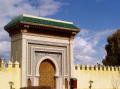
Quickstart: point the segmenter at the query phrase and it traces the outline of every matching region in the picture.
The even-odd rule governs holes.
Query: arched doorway
[[[47,59],[43,61],[42,61],[39,67],[39,75],[40,73],[39,82],[39,86],[48,86],[52,88],[50,89],[55,89],[56,85],[55,73],[56,71],[55,66],[52,61],[51,61]]]

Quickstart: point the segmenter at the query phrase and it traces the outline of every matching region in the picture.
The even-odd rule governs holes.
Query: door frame
[[[59,73],[60,75],[59,71],[59,67],[57,62],[56,61],[56,60],[49,56],[44,56],[46,57],[42,57],[38,62],[36,68],[36,78],[34,80],[34,84],[37,86],[39,86],[39,76],[40,78],[39,68],[42,62],[47,59],[48,60],[49,60],[54,64],[56,71],[55,76],[56,80],[55,78],[56,84],[56,89],[60,89],[60,77]]]

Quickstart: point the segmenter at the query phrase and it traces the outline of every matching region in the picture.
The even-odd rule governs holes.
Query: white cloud
[[[105,41],[109,35],[110,35],[117,30],[113,29],[107,29],[103,31],[103,30],[95,32],[90,31],[85,29],[84,29],[82,30],[81,31],[81,32],[77,34],[74,40],[74,55],[75,63],[78,64],[97,64],[99,62],[100,64],[102,60],[106,54],[106,52],[104,48],[106,43],[102,41]],[[100,57],[101,59],[99,59]]]
[[[40,15],[44,16],[48,15],[52,15],[57,12],[59,8],[64,4],[57,1],[51,0],[40,0],[41,4],[40,5]]]
[[[0,18],[0,57],[7,58],[10,56],[10,40],[9,36],[7,32],[3,30],[3,26],[8,23],[8,22],[11,18],[16,16],[17,15],[24,13],[34,15],[38,15],[40,9],[40,15],[42,16],[46,16],[53,15],[58,12],[60,7],[64,5],[65,4],[55,0],[39,0],[39,2],[38,4],[40,4],[39,9],[37,8],[33,5],[32,6],[33,1],[35,5],[36,4],[35,1],[37,2],[38,0],[0,0]],[[99,44],[99,43],[102,38],[106,36],[106,33],[108,36],[108,34],[113,32],[113,30],[107,30],[99,32],[91,32],[85,29],[83,30],[81,30],[81,31],[76,37],[74,41],[74,58],[75,58],[77,63],[88,64],[95,64],[97,60],[96,59],[94,56],[104,56],[105,52],[103,47],[105,46],[99,47],[99,51],[94,48]]]
[[[96,62],[94,61],[96,60],[91,57],[92,56],[82,55],[76,55],[75,57],[76,61],[75,64],[83,64],[81,65],[86,64],[95,64]]]
[[[0,42],[0,57],[5,58],[3,59],[8,59],[10,56],[10,42],[5,41],[1,41],[3,42]]]
[[[95,51],[96,50],[92,49],[92,45],[83,38],[79,37],[76,37],[74,40],[74,48],[76,48],[75,51],[75,53],[80,53],[84,55],[85,54],[86,54],[90,55],[95,53]]]
[[[3,31],[3,27],[1,28],[0,29],[0,42],[5,41],[10,41],[9,35],[4,29]]]
[[[8,33],[3,29],[4,25],[6,25],[11,19],[12,18],[18,15],[23,13],[28,14],[34,15],[37,16],[39,15],[39,10],[40,12],[40,16],[47,16],[56,14],[59,10],[60,7],[64,5],[63,3],[55,0],[0,0],[0,57],[7,58],[10,56],[10,39]],[[36,6],[38,3],[39,7],[40,8],[36,8]],[[33,3],[36,4],[36,5],[33,5]]]
[[[4,21],[4,24],[6,24],[6,23],[10,17],[15,17],[17,15],[24,13],[34,15],[39,15],[39,10],[40,12],[40,16],[47,16],[56,14],[59,10],[60,7],[64,5],[65,5],[65,4],[55,0],[0,0],[0,5],[1,3],[0,8],[0,14],[1,12],[0,17],[1,20],[4,20],[0,22],[2,25]],[[35,3],[39,5],[38,9],[36,6],[37,5],[33,5],[30,3]]]
[[[8,34],[4,29],[3,31],[3,27],[1,27],[0,30],[0,57],[7,59],[10,57],[10,39]]]

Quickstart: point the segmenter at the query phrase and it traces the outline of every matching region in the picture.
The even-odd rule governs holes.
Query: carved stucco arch
[[[39,71],[40,64],[45,60],[46,60],[46,59],[51,61],[51,63],[52,61],[55,66],[56,71],[55,76],[58,77],[59,75],[59,69],[58,64],[55,59],[51,58],[53,57],[46,56],[44,57],[42,57],[38,62],[36,68],[36,76],[40,76]]]

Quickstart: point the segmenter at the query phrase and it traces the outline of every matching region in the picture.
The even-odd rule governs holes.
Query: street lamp
[[[15,84],[11,81],[9,82],[10,88],[10,89],[14,89],[11,87]]]
[[[93,81],[91,80],[90,79],[89,84],[90,84],[89,89],[93,88],[92,87],[92,85]]]

